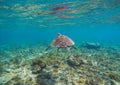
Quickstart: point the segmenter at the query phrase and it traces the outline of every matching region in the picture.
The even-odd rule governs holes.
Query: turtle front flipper
[[[46,51],[52,46],[50,45],[44,50]]]

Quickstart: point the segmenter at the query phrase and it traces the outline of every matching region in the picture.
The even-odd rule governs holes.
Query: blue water
[[[15,47],[15,45],[16,45],[20,46],[24,44],[27,45],[34,45],[42,43],[44,43],[46,46],[50,44],[53,39],[57,36],[57,33],[62,33],[60,34],[66,35],[72,38],[78,48],[80,44],[84,42],[88,42],[99,43],[103,45],[110,45],[108,46],[116,45],[119,49],[120,43],[120,7],[119,0],[92,1],[86,0],[77,1],[71,0],[61,0],[63,1],[57,0],[58,1],[50,0],[45,0],[47,1],[39,0],[28,0],[24,1],[22,0],[18,1],[20,0],[13,1],[15,0],[8,1],[4,0],[0,0],[0,48],[2,48],[11,46]]]
[[[19,43],[23,44],[21,43],[29,43],[29,42],[33,43],[42,41],[45,42],[49,42],[57,36],[57,33],[61,33],[67,35],[73,39],[76,43],[79,43],[83,41],[99,42],[102,43],[100,42],[110,43],[114,43],[119,44],[120,40],[119,35],[120,37],[120,31],[119,27],[120,25],[114,24],[103,24],[99,25],[94,24],[90,25],[92,24],[86,24],[82,25],[78,25],[69,27],[65,26],[56,27],[52,28],[48,29],[50,28],[37,28],[26,26],[28,28],[24,28],[20,29],[19,27],[17,28],[7,28],[1,29],[0,34],[0,38],[1,44],[7,44],[11,43],[12,44]],[[61,27],[63,28],[60,28]]]
[[[41,1],[37,0],[33,1],[32,0],[20,1],[7,1],[1,0],[0,3],[0,45],[7,44],[15,44],[20,43],[18,44],[27,43],[46,42],[50,43],[50,41],[58,34],[56,33],[61,33],[69,36],[70,37],[77,43],[84,41],[99,42],[114,43],[119,44],[120,40],[119,35],[120,37],[120,28],[119,30],[120,24],[119,25],[120,20],[120,16],[119,18],[120,12],[120,5],[118,0],[113,1],[115,0],[107,1],[108,0],[102,1],[95,1],[93,2],[88,0],[82,1],[75,1],[71,0],[71,1],[66,0],[64,1],[60,1],[58,0],[54,2],[54,0],[48,1],[50,0],[45,1]],[[51,13],[51,9],[57,7],[61,7],[61,5],[69,9],[67,10],[63,10],[55,14],[49,14]],[[60,16],[68,16],[66,17],[58,17]]]

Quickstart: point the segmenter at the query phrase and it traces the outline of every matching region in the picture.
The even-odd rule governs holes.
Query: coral
[[[22,83],[20,82],[22,82],[21,78],[20,78],[17,76],[15,76],[15,77],[11,79],[11,80],[4,84],[7,85],[21,85]]]
[[[42,60],[40,59],[36,59],[34,60],[33,61],[31,66],[32,68],[32,72],[36,74],[37,73],[39,73],[42,69],[46,67],[46,63]]]
[[[72,67],[79,66],[84,65],[82,64],[87,64],[87,60],[81,57],[83,56],[79,55],[73,55],[71,56],[67,59],[67,61],[68,65]]]
[[[11,50],[15,52],[12,52],[6,51],[8,55],[10,52],[10,56],[15,56],[13,57],[8,59],[0,62],[0,84],[3,85],[113,85],[119,85],[120,79],[120,74],[119,70],[120,70],[119,66],[120,66],[119,60],[120,60],[118,54],[117,55],[114,53],[118,53],[117,51],[118,50],[111,50],[108,52],[109,51],[105,49],[107,48],[101,48],[99,51],[94,49],[83,48],[79,49],[76,53],[74,50],[71,50],[71,53],[65,53],[66,51],[59,52],[59,53],[54,49],[47,52],[46,51],[42,52],[38,47],[21,48],[19,47],[16,52],[15,49]],[[117,56],[118,56],[116,59],[115,56]],[[42,50],[44,49],[42,46]],[[18,57],[21,56],[20,58]]]
[[[110,71],[109,75],[107,76],[111,77],[109,78],[114,80],[120,82],[120,74],[119,74],[114,71]]]
[[[85,82],[86,80],[86,78],[81,78],[76,82],[80,84]]]
[[[62,62],[57,60],[55,62],[54,60],[53,67],[56,68],[60,68],[62,66]]]
[[[0,76],[0,84],[4,84],[8,82],[13,78],[18,75],[14,73],[8,73],[4,74],[1,78]]]
[[[37,76],[36,84],[37,83],[41,85],[54,85],[55,84],[55,80],[54,79],[50,73],[42,72]]]
[[[10,63],[11,62],[15,64],[19,64],[21,61],[21,59],[17,57],[13,57],[15,58],[10,59]]]
[[[88,85],[99,85],[99,82],[94,79],[89,79],[91,80],[87,80],[86,83]]]

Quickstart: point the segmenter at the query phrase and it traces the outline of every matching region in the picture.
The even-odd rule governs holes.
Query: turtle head
[[[58,36],[63,34],[59,33],[58,32]]]

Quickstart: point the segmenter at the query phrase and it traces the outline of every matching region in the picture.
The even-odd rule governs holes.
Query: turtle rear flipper
[[[50,45],[44,50],[46,51],[52,46]]]
[[[79,50],[78,49],[76,46],[72,45],[72,49],[73,47],[75,50]]]

